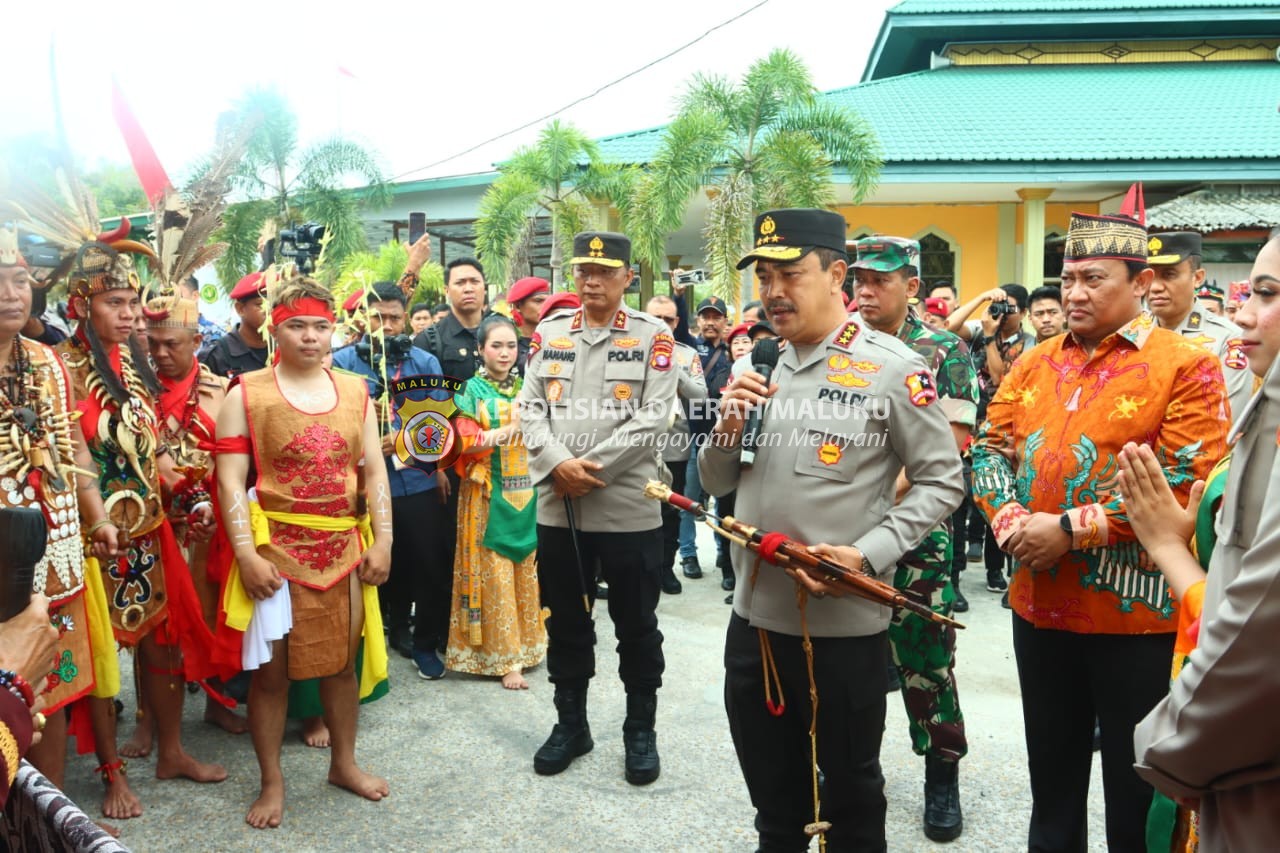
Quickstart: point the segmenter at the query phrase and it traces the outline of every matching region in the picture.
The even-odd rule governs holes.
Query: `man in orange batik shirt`
[[[1010,598],[1033,802],[1028,848],[1046,851],[1075,851],[1087,848],[1087,797],[1095,716],[1101,729],[1108,848],[1115,850],[1144,850],[1144,825],[1153,790],[1134,772],[1133,728],[1166,692],[1178,607],[1160,574],[1133,536],[1116,483],[1117,456],[1127,440],[1151,445],[1173,489],[1185,503],[1193,481],[1205,477],[1224,452],[1228,416],[1222,371],[1214,356],[1159,326],[1141,307],[1153,274],[1147,266],[1146,229],[1131,217],[1073,214],[1066,245],[1061,291],[1070,331],[1026,352],[1001,383],[973,451],[973,498],[989,517],[999,545],[1016,559]]]

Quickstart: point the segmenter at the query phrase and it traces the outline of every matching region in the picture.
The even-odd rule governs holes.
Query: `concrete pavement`
[[[187,697],[185,741],[194,756],[226,764],[231,778],[216,786],[154,779],[154,757],[130,762],[130,779],[145,805],[142,818],[121,822],[122,839],[132,850],[395,851],[754,851],[753,813],[728,734],[721,696],[723,635],[729,611],[713,569],[701,581],[684,580],[684,594],[664,597],[659,609],[667,662],[665,685],[659,695],[658,733],[663,775],[654,785],[636,789],[623,781],[621,731],[625,700],[617,674],[611,626],[603,604],[597,607],[597,673],[588,698],[595,750],[558,777],[538,777],[532,771],[532,756],[555,721],[545,666],[528,673],[529,691],[503,691],[498,681],[452,673],[439,682],[422,681],[410,662],[392,653],[392,692],[362,710],[358,757],[366,770],[388,777],[393,795],[382,803],[370,803],[325,783],[328,752],[305,747],[290,726],[283,759],[288,788],[284,826],[274,831],[251,830],[242,819],[257,790],[257,767],[248,736],[233,737],[202,723],[203,697]],[[931,843],[921,834],[923,759],[912,755],[901,699],[890,696],[882,756],[886,780],[889,850],[1014,851],[1024,849],[1030,804],[1016,675],[1010,643],[1009,611],[1000,608],[998,595],[985,592],[981,564],[971,564],[961,586],[972,604],[960,640],[957,673],[971,751],[960,768],[965,832],[949,846]],[[92,815],[98,815],[101,791],[91,754],[70,760],[66,791]],[[1096,756],[1090,807],[1091,850],[1105,850],[1100,773]],[[129,684],[120,738],[129,736],[134,705]],[[704,568],[715,562],[709,531],[700,531]]]

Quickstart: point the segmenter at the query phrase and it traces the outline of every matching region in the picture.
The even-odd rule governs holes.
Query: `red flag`
[[[149,201],[153,202],[171,185],[170,181],[151,144],[136,117],[125,100],[117,80],[112,80],[112,106],[113,114],[123,136],[141,185]]]
[[[1145,204],[1141,181],[1131,185],[1120,208],[1120,214],[1134,219],[1141,225],[1145,226]]]
[[[356,75],[344,66],[338,64],[337,69],[339,74],[347,77],[352,79],[356,79]]]

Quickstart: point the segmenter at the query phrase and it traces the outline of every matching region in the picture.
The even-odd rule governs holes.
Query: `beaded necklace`
[[[500,381],[494,379],[482,364],[477,370],[477,375],[489,384],[501,395],[508,398],[513,398],[519,391],[518,383],[520,379],[514,370],[510,371],[505,378]]]
[[[34,368],[25,346],[16,338],[12,341],[13,355],[10,370],[12,375],[5,377],[0,386],[0,416],[7,421],[14,422],[22,433],[34,440],[42,438],[46,431],[40,415],[40,389],[33,384]]]

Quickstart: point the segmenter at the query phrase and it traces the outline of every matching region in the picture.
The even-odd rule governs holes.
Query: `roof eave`
[[[1280,163],[1273,159],[1244,159],[1190,160],[1056,161],[909,161],[885,162],[879,177],[880,183],[1057,183],[1061,184],[1106,181],[1166,181],[1170,182],[1255,181],[1280,181]],[[848,172],[837,170],[833,176],[834,181],[843,183],[849,180]]]
[[[944,12],[924,14],[887,12],[864,69],[861,83],[928,69],[928,56],[954,41],[1027,41],[1086,40],[1104,38],[1099,28],[1106,26],[1105,38],[1119,40],[1186,37],[1203,38],[1254,35],[1265,29],[1260,22],[1280,23],[1280,9],[1257,7],[1215,9],[1212,19],[1206,20],[1202,10],[1182,9],[1119,10],[1091,15],[1080,11],[1003,13]]]

